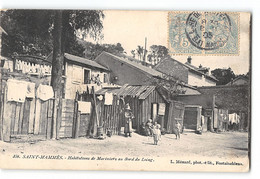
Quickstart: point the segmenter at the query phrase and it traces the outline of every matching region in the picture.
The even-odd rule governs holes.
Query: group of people
[[[156,122],[153,123],[152,119],[150,119],[145,123],[144,121],[142,124],[140,130],[141,135],[153,137],[154,141],[154,145],[157,145],[159,140],[161,140],[161,125]],[[130,108],[130,104],[126,104],[124,116],[125,118],[125,122],[124,131],[125,137],[132,137],[132,120],[134,117],[134,116]],[[176,139],[180,139],[180,135],[182,128],[182,126],[179,121],[176,121],[174,128],[174,130],[173,130],[176,136]]]
[[[150,119],[145,123],[143,122],[141,126],[140,133],[145,136],[150,136],[154,138],[154,144],[157,145],[159,140],[161,139],[161,125],[156,122],[154,122],[153,124],[152,119]]]

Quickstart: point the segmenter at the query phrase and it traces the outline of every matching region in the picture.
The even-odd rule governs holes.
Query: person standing
[[[125,137],[128,137],[129,134],[129,137],[132,137],[132,120],[134,117],[133,113],[132,112],[129,104],[127,102],[125,110],[125,127],[124,129]]]
[[[152,128],[153,124],[152,123],[152,119],[148,119],[148,120],[145,127],[146,132],[146,136],[152,136]]]
[[[176,138],[177,139],[175,140],[180,139],[180,134],[182,127],[179,121],[176,121],[175,128],[174,132],[175,132]]]
[[[161,136],[161,131],[160,130],[161,126],[158,124],[156,123],[158,122],[155,122],[153,127],[153,131],[154,145],[157,145],[159,140],[160,140]]]

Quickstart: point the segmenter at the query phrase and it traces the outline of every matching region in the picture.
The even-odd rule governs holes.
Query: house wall
[[[170,58],[171,59],[165,59],[155,67],[156,70],[168,75],[172,76],[186,83],[188,83],[188,69],[178,62]]]
[[[185,108],[183,103],[178,101],[169,101],[171,102],[167,104],[166,110],[165,123],[165,127],[164,127],[167,131],[167,132],[171,133],[175,133],[175,127],[176,121],[180,122],[180,123],[183,127],[183,123],[184,113]]]
[[[203,131],[207,131],[208,130],[208,126],[207,126],[209,118],[209,117],[213,119],[214,118],[213,113],[213,105],[215,102],[215,100],[213,94],[203,94],[199,95],[185,95],[181,96],[181,95],[176,97],[176,100],[182,102],[186,105],[192,105],[201,106],[203,110],[203,113],[201,110],[200,116],[201,114],[205,116],[204,121]],[[187,116],[192,115],[190,114],[194,112],[186,112],[186,123],[187,121]],[[193,129],[195,129],[194,127]]]
[[[213,81],[206,78],[205,79],[205,85],[203,86],[216,86],[216,82]]]
[[[200,95],[181,95],[177,96],[175,100],[178,101],[179,101],[185,104],[186,105],[199,105],[206,109],[212,108],[213,106],[213,94],[208,94],[210,95],[204,94]]]
[[[206,78],[205,77],[204,75],[199,75],[189,71],[188,74],[188,84],[194,86],[216,86],[216,82],[213,81]]]
[[[202,76],[195,74],[189,71],[188,74],[188,84],[194,86],[204,86],[205,81],[203,81]]]
[[[250,97],[250,86],[248,85],[244,85],[228,86],[220,85],[222,86],[206,87],[199,87],[198,89],[202,94],[209,95],[215,95],[215,99],[216,103],[217,106],[222,109],[226,109],[236,111],[249,111]]]
[[[103,72],[95,69],[92,69],[74,64],[66,62],[65,67],[66,84],[65,87],[65,99],[74,99],[77,91],[77,90],[80,91],[85,90],[87,85],[85,84],[84,83],[84,69],[86,69],[90,70],[90,78],[93,73],[94,76],[98,76],[96,75],[99,74],[101,83],[102,82],[104,82],[104,74],[109,75],[107,72]]]
[[[145,73],[140,71],[140,70],[133,67],[118,60],[117,60],[110,56],[109,55],[101,54],[101,55],[97,57],[95,61],[111,70],[110,79],[111,82],[115,84],[122,85],[126,84],[133,85],[141,85],[148,84],[150,83],[149,79],[152,78],[147,74]],[[115,80],[115,77],[117,77],[117,80]]]
[[[149,120],[147,119],[151,119],[152,108],[152,104],[154,103],[158,104],[161,103],[165,103],[165,102],[161,95],[155,90],[144,100],[140,100],[136,98],[126,97],[124,102],[129,103],[135,117],[133,120],[133,128],[137,129],[137,131],[139,131],[139,127],[144,121],[145,123]]]
[[[196,106],[192,107],[188,106],[190,107],[185,107],[184,117],[183,122],[186,129],[188,129],[197,130],[200,125],[201,127],[201,116],[202,108],[200,106]]]
[[[242,79],[237,79],[236,81],[231,84],[234,85],[243,85],[248,84],[248,80]]]

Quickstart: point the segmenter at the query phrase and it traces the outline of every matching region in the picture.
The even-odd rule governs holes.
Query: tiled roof
[[[198,90],[187,87],[183,87],[185,91],[185,94],[179,94],[180,96],[191,95],[200,95],[201,94]]]
[[[172,58],[164,58],[166,59],[162,59],[154,68],[154,69],[158,69],[159,71],[159,68],[161,72],[163,69],[165,73],[169,75],[171,75],[172,71],[171,73],[171,65],[174,65],[174,63],[178,63],[192,71],[200,75],[205,75],[206,78],[210,78],[211,80],[218,81],[214,76],[210,75],[208,75],[198,70],[199,68],[196,67],[190,64],[186,63],[185,64],[178,61]]]
[[[119,88],[105,88],[101,89],[96,92],[97,95],[104,95],[106,92],[115,94],[116,95],[125,97],[126,96],[137,97],[135,98],[142,99],[146,99],[149,94],[151,94],[153,90],[155,90],[156,87],[154,86],[146,86],[138,85],[134,86],[130,85],[124,85],[123,87]]]
[[[108,55],[112,57],[114,59],[122,62],[129,65],[130,66],[143,72],[148,74],[152,76],[161,76],[164,75],[160,72],[154,69],[148,67],[136,62],[132,61],[129,60],[129,59],[121,57],[119,57],[115,55],[111,54],[107,52],[102,52],[102,54]]]
[[[198,70],[199,68],[196,67],[188,63],[184,63],[186,64],[182,64],[184,65],[189,68],[189,69],[194,71],[202,75],[205,75],[206,78],[210,78],[211,80],[218,81],[214,76],[210,75],[208,75]]]
[[[108,71],[109,70],[105,67],[92,60],[91,60],[77,56],[69,54],[70,53],[65,53],[64,56],[66,59],[70,61],[79,63],[90,66],[101,69]],[[50,53],[46,59],[47,61],[52,62],[52,57],[53,53],[51,53],[51,55]]]
[[[187,67],[180,62],[169,57],[166,57],[157,64],[156,65],[154,68],[154,69],[159,71],[163,73],[168,75],[173,76],[175,72],[173,67],[174,66],[180,70],[182,70],[187,69],[188,71],[188,67]],[[177,65],[180,64],[179,66]]]
[[[109,70],[105,67],[101,65],[94,61],[84,58],[73,55],[66,53],[64,55],[65,58],[71,61],[72,61],[80,63],[94,67],[108,71],[106,70]]]
[[[247,83],[249,82],[249,78],[246,76],[242,76],[242,75],[237,77],[232,81],[231,81],[225,85],[231,85],[236,82],[236,81],[240,79],[244,79]]]

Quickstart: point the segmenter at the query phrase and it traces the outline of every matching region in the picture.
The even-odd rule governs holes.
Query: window
[[[84,69],[84,84],[90,84],[90,70],[86,69]]]
[[[105,72],[103,82],[106,83],[108,82],[108,78],[107,80],[108,77],[106,73]]]

